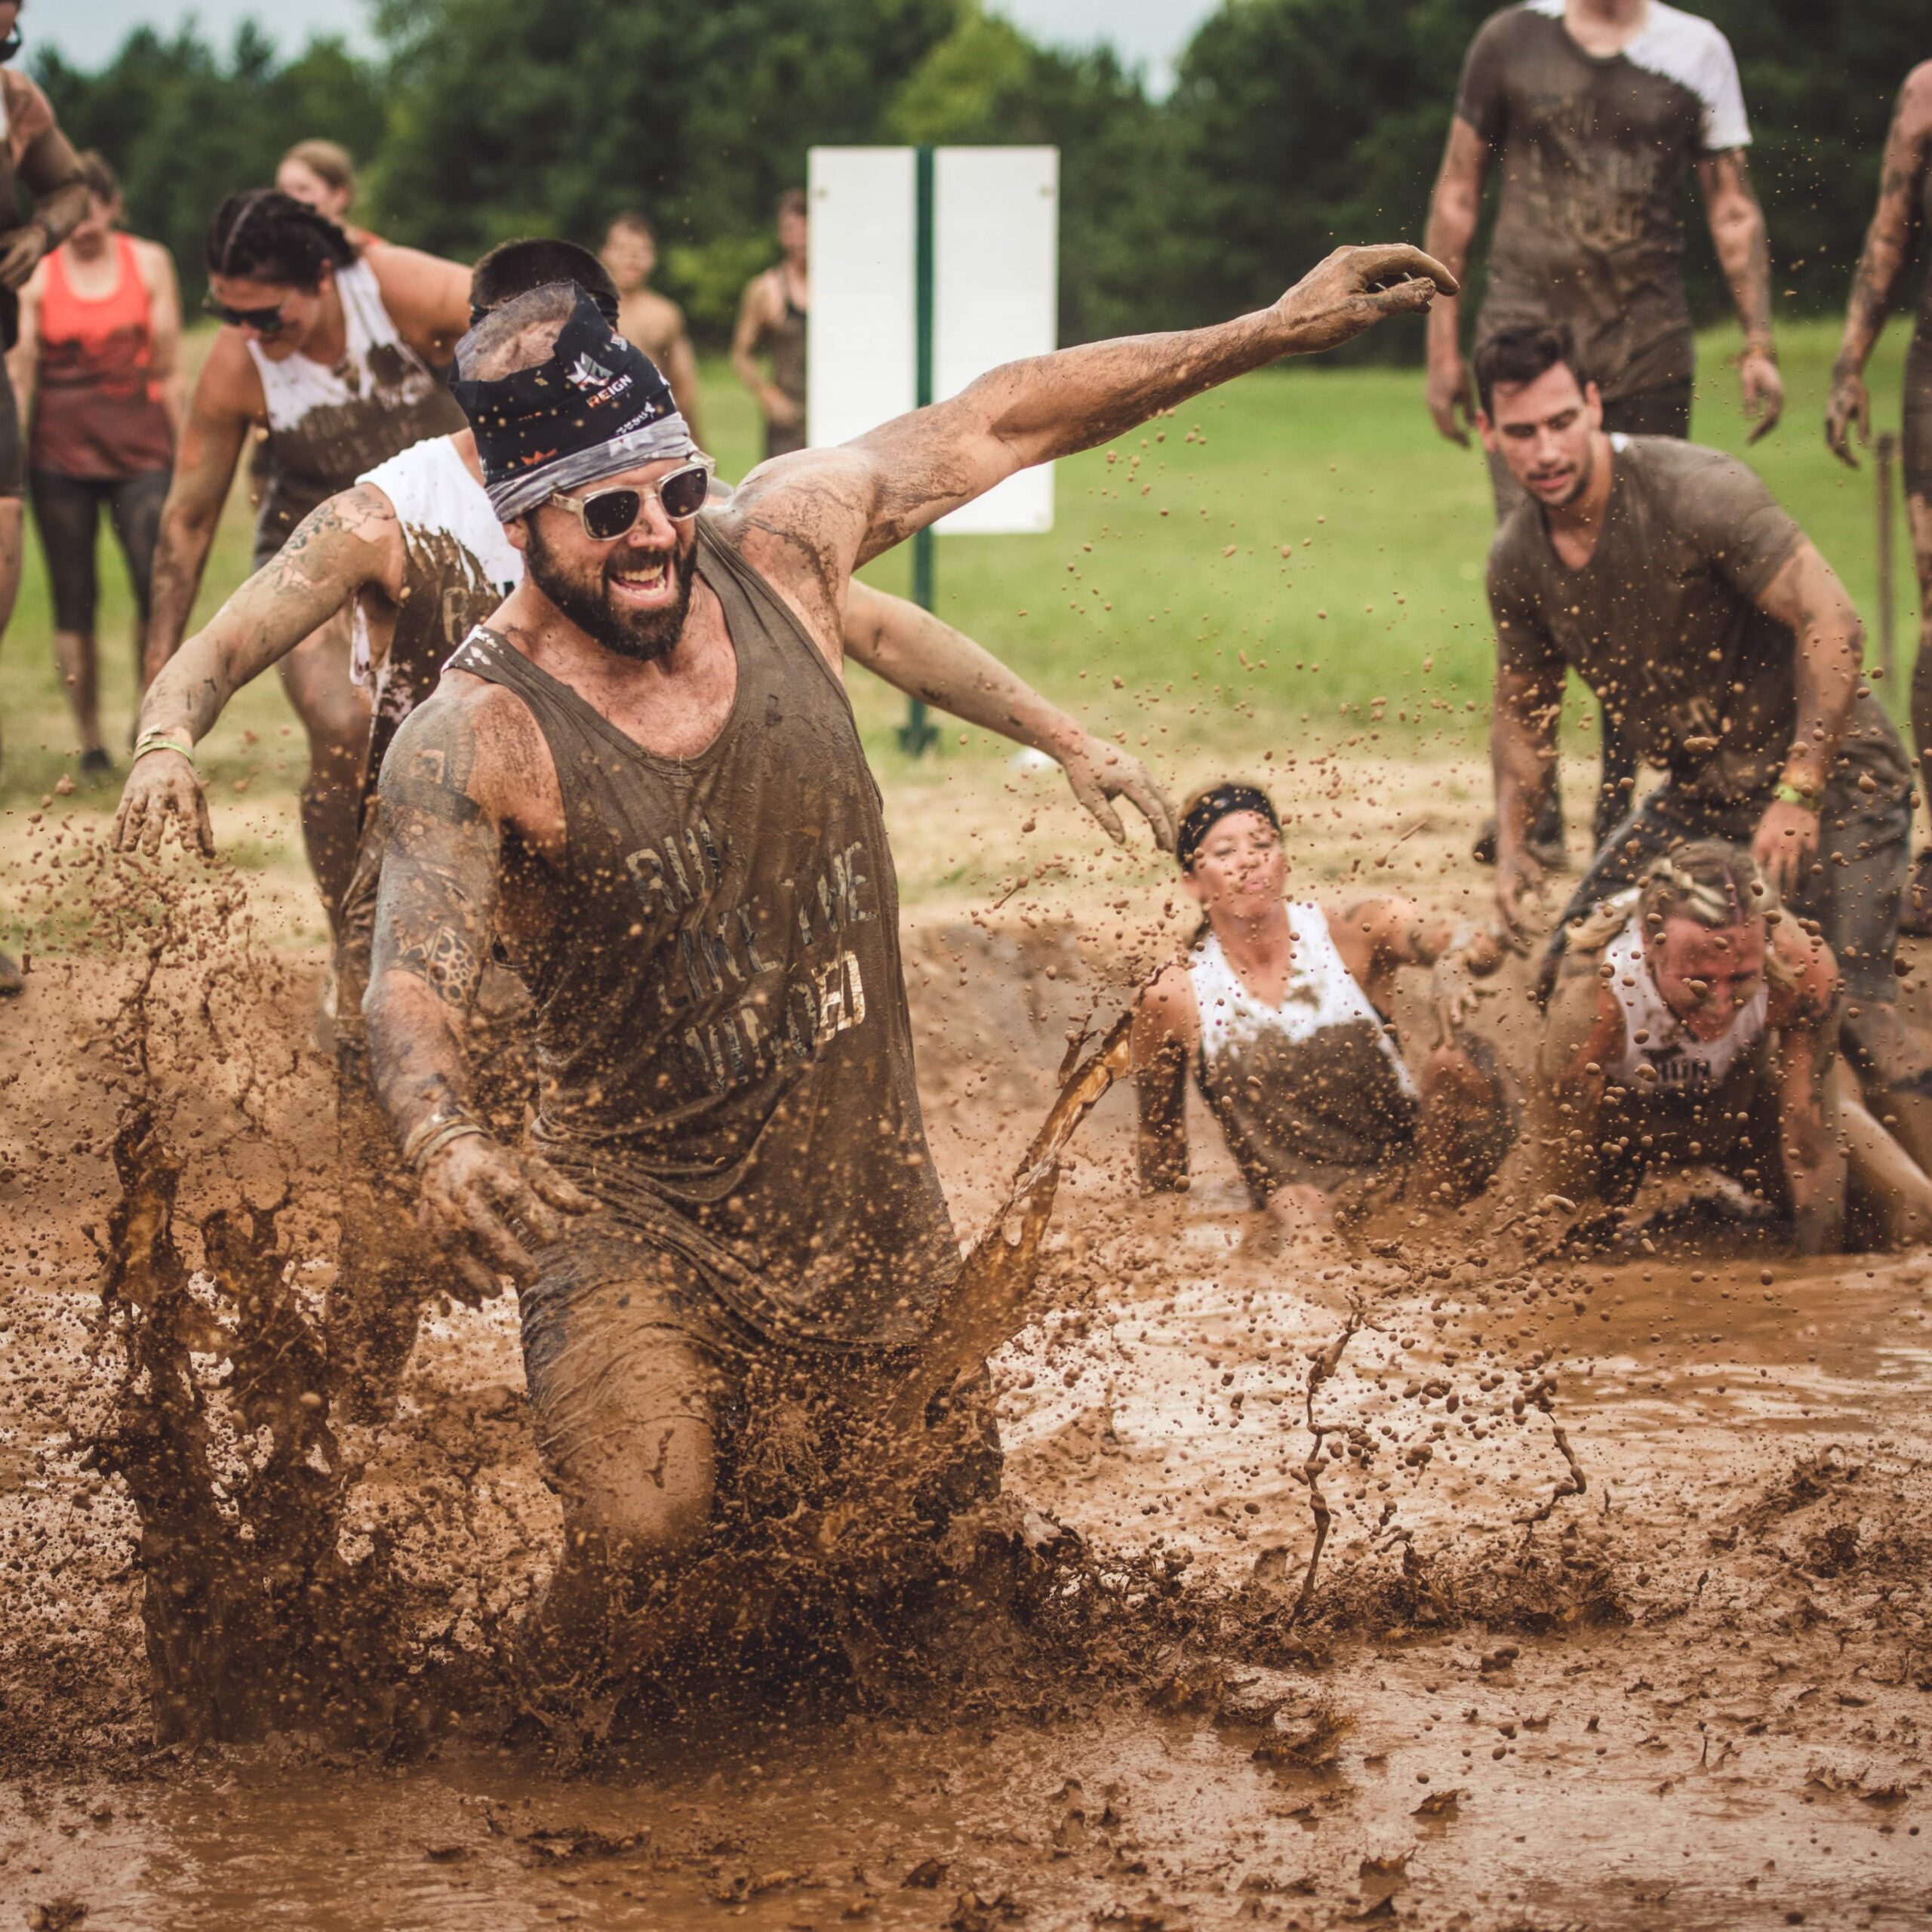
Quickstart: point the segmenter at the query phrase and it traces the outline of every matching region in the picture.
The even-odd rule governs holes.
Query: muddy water
[[[407,1765],[346,1755],[307,1735],[198,1755],[149,1749],[131,1508],[77,1460],[112,1366],[88,1358],[88,1247],[78,1226],[109,1198],[107,1112],[89,1094],[82,1016],[53,1052],[0,1041],[1,1069],[67,1165],[43,1184],[14,1155],[0,1550],[17,1590],[0,1647],[0,1925],[145,1927],[583,1925],[1324,1926],[1371,1918],[1444,1927],[1860,1925],[1932,1912],[1924,1735],[1932,1721],[1932,1554],[1926,1534],[1932,1263],[1914,1257],[1795,1268],[1761,1257],[1529,1260],[1482,1226],[1407,1228],[1399,1248],[1264,1250],[1208,1138],[1186,1201],[1150,1208],[1127,1180],[1128,1108],[1115,1094],[1091,1121],[1048,1243],[1053,1304],[995,1362],[1012,1488],[1086,1538],[1091,1565],[1173,1577],[1163,1619],[1120,1596],[1121,1660],[1069,1656],[1059,1684],[966,1668],[946,1695],[824,1684],[794,1702],[729,1700],[704,1724],[645,1727],[577,1772],[460,1721]],[[474,1654],[541,1583],[556,1524],[530,1454],[511,1311],[501,1303],[432,1322],[395,1429],[368,1445],[344,1547],[387,1522],[425,1654]],[[952,1004],[921,1001],[923,1069],[962,1224],[983,1225],[1094,988],[1022,969],[978,1002],[950,991],[993,943],[955,934],[928,961]],[[1310,1417],[1334,1527],[1305,1615],[1292,1614],[1312,1543]],[[1566,1495],[1562,1427],[1588,1486]],[[987,1052],[1001,1028],[1023,1064]]]

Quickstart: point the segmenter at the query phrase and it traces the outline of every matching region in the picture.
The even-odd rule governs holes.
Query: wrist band
[[[1773,795],[1775,801],[1798,808],[1815,815],[1821,811],[1823,789],[1811,789],[1787,778],[1780,780],[1774,789]]]
[[[420,1176],[431,1156],[456,1140],[474,1135],[488,1137],[488,1130],[471,1115],[460,1112],[434,1114],[414,1127],[405,1138],[401,1149],[404,1161]]]
[[[186,758],[192,764],[194,761],[192,743],[160,731],[143,733],[137,740],[131,752],[131,764],[151,752],[164,749],[173,750]]]
[[[1747,337],[1743,352],[1743,355],[1761,355],[1776,365],[1779,358],[1774,340],[1765,336]]]

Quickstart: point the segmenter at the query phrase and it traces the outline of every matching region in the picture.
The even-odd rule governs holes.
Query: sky
[[[75,65],[91,70],[109,58],[133,26],[145,22],[168,32],[191,17],[198,19],[205,33],[224,45],[242,19],[251,15],[264,23],[275,44],[293,51],[316,32],[345,32],[354,42],[368,42],[362,9],[351,0],[34,0],[22,23],[29,45],[52,45]],[[1171,78],[1172,65],[1200,20],[1214,9],[1218,0],[989,0],[989,5],[1044,42],[1078,47],[1109,38],[1130,64],[1143,66],[1156,92],[1164,92]]]

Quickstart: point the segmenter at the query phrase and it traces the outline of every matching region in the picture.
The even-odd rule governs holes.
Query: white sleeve
[[[1735,57],[1727,38],[1715,26],[1709,26],[1709,49],[1700,65],[1697,89],[1703,105],[1703,144],[1706,152],[1714,154],[1749,146],[1752,137]]]

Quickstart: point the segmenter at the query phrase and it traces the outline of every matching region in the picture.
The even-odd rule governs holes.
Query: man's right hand
[[[1498,849],[1495,871],[1495,893],[1498,913],[1508,934],[1519,941],[1527,938],[1523,903],[1525,897],[1540,898],[1546,878],[1544,868],[1525,846],[1519,845],[1511,850]]]
[[[419,1219],[426,1232],[444,1251],[467,1284],[486,1298],[499,1292],[498,1275],[507,1272],[520,1284],[528,1281],[534,1266],[526,1242],[543,1247],[561,1239],[565,1226],[560,1216],[593,1211],[598,1204],[539,1157],[506,1147],[487,1134],[470,1134],[447,1143],[431,1156],[421,1177]]]
[[[1283,295],[1275,305],[1275,312],[1289,327],[1282,353],[1309,353],[1340,346],[1391,315],[1425,312],[1438,294],[1455,295],[1460,285],[1446,266],[1407,244],[1337,248]]]
[[[1459,352],[1429,362],[1426,383],[1426,399],[1429,411],[1440,435],[1461,447],[1468,447],[1475,414],[1471,376],[1468,365]]]
[[[205,857],[214,857],[214,844],[205,796],[193,762],[179,752],[164,748],[146,752],[135,760],[129,771],[114,825],[114,846],[122,852],[140,849],[151,857],[158,853],[171,821],[183,846],[192,845]]]
[[[782,428],[795,427],[801,424],[805,418],[803,407],[794,398],[773,385],[764,392],[764,409],[768,421],[774,426]]]
[[[1847,372],[1835,379],[1828,406],[1824,429],[1828,445],[1841,461],[1854,468],[1859,466],[1850,438],[1855,429],[1860,445],[1869,446],[1870,438],[1870,401],[1866,386],[1860,374]]]

